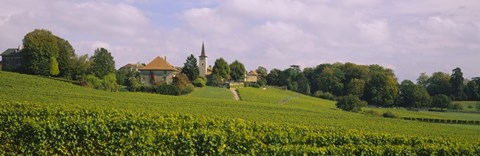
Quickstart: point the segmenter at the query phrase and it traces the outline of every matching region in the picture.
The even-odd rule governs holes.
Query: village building
[[[205,54],[205,52],[204,43],[202,43],[201,55],[199,57],[199,66],[198,64],[199,70],[199,76],[204,77],[205,77],[211,73],[211,70],[209,74],[208,70],[207,66],[208,68],[207,58],[208,58]]]
[[[139,63],[135,64],[127,64],[123,66],[120,68],[118,69],[127,69],[129,71],[134,71],[139,72],[139,69],[144,67],[145,66]]]
[[[253,70],[249,71],[249,72],[245,74],[245,77],[244,82],[251,83],[256,83],[257,81],[257,77],[258,75],[256,71],[254,70]]]
[[[21,47],[18,48],[10,48],[4,51],[1,55],[2,59],[1,64],[1,69],[5,71],[20,71],[23,63],[22,51]]]
[[[176,68],[166,61],[166,56],[165,58],[159,57],[157,55],[157,57],[145,66],[140,68],[139,69],[140,73],[141,81],[144,84],[150,85],[163,84],[171,84],[176,74],[178,74],[178,70]]]

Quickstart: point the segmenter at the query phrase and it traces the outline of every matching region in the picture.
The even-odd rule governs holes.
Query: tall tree
[[[87,54],[79,56],[75,56],[75,58],[72,65],[73,68],[71,69],[75,69],[72,74],[72,79],[77,80],[81,78],[82,77],[86,76],[88,73],[89,68],[90,70],[90,65],[89,58]]]
[[[427,85],[427,90],[431,96],[434,96],[440,94],[449,95],[451,87],[450,80],[451,76],[447,74],[442,72],[434,72],[431,77],[429,77]]]
[[[58,67],[60,72],[59,75],[67,78],[72,78],[72,76],[74,73],[75,68],[73,66],[75,59],[75,51],[72,46],[69,42],[59,37],[57,37],[59,50],[58,63]]]
[[[296,77],[296,81],[298,85],[298,87],[296,91],[304,94],[308,94],[307,95],[311,93],[310,90],[310,88],[309,81],[303,73],[301,73]]]
[[[359,96],[357,97],[362,97],[364,93],[365,83],[365,81],[361,79],[359,79],[353,78],[355,79],[351,79],[351,81],[345,87],[345,89],[346,95],[350,95],[348,94]]]
[[[51,68],[49,73],[50,73],[51,76],[56,76],[60,73],[59,69],[58,65],[59,66],[56,58],[52,57],[51,57],[50,61],[51,63],[50,68]]]
[[[423,73],[420,73],[420,75],[417,79],[417,84],[423,86],[425,88],[427,88],[428,84],[429,77],[425,72],[421,72]]]
[[[463,74],[460,68],[456,67],[458,68],[453,69],[452,72],[450,80],[450,83],[452,87],[451,90],[451,95],[453,100],[466,100],[466,95],[464,91],[464,87],[465,89]]]
[[[468,100],[472,100],[472,101],[476,100],[480,100],[480,77],[476,77],[467,83],[465,90],[466,95],[467,93]]]
[[[197,62],[197,60],[193,54],[191,54],[186,60],[186,62],[185,62],[181,72],[182,73],[186,75],[188,77],[189,81],[194,81],[197,77],[198,79],[199,73],[199,68]]]
[[[50,61],[53,61],[52,57],[56,59],[59,53],[59,48],[57,43],[58,41],[57,37],[47,30],[41,29],[37,29],[25,35],[23,42],[24,49],[23,50],[25,60],[25,64],[24,64],[26,72],[31,74],[46,75],[50,75],[50,70],[52,69],[51,65],[54,64]]]
[[[280,86],[279,81],[280,75],[282,71],[278,69],[272,69],[269,74],[268,74],[266,78],[268,86],[269,85],[276,86]]]
[[[425,88],[419,85],[414,84],[412,81],[408,80],[404,80],[400,85],[400,89],[399,96],[398,105],[404,107],[410,107],[421,108],[430,107],[432,102],[431,96],[428,93]]]
[[[246,70],[243,64],[241,63],[237,60],[236,60],[230,64],[230,71],[231,69],[230,75],[231,79],[238,82],[239,81],[243,80],[245,78]]]
[[[268,72],[266,68],[262,66],[259,66],[256,70],[256,71],[258,75],[259,76],[265,78],[266,78],[266,77],[268,74]]]
[[[378,65],[369,65],[370,75],[370,79],[367,83],[365,91],[364,98],[370,104],[385,106],[392,106],[394,103],[398,95],[398,83],[391,69],[386,69]]]
[[[90,59],[91,65],[90,69],[91,73],[100,78],[102,78],[111,73],[114,73],[115,71],[115,62],[113,57],[109,51],[108,53],[108,50],[104,48],[100,48],[96,49],[94,54]]]
[[[329,92],[337,96],[341,96],[343,94],[343,90],[344,86],[342,82],[343,76],[341,72],[343,72],[337,68],[331,67],[326,67],[322,72],[317,78],[317,85],[319,89],[320,90],[324,92]]]
[[[230,79],[230,71],[231,73],[230,67],[226,61],[221,57],[215,61],[214,67],[213,65],[212,75],[215,75],[216,79],[218,78],[222,80],[222,82],[226,82],[225,81]]]

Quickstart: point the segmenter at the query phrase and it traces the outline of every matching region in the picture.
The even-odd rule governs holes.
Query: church
[[[203,77],[207,78],[206,77],[212,73],[212,67],[210,66],[208,66],[207,57],[205,54],[205,47],[203,42],[202,41],[201,55],[199,57],[199,65],[198,63],[199,71],[199,76]]]

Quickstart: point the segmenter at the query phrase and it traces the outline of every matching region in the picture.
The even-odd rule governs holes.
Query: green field
[[[195,88],[195,91],[184,96],[188,97],[207,98],[217,99],[221,99],[234,100],[233,97],[232,93],[227,89],[226,88],[222,88],[206,86],[207,87],[199,88]]]
[[[203,90],[198,90],[187,96],[169,96],[145,93],[111,92],[89,89],[63,82],[38,77],[0,71],[0,114],[3,126],[0,130],[0,151],[4,151],[7,155],[26,153],[40,149],[50,149],[43,153],[32,152],[38,154],[46,155],[68,153],[105,154],[94,150],[107,150],[114,155],[125,153],[145,155],[170,155],[174,154],[187,155],[205,155],[197,152],[202,151],[215,155],[248,154],[290,153],[295,155],[304,153],[317,154],[336,154],[334,152],[358,154],[369,150],[375,155],[391,152],[396,153],[408,152],[430,154],[443,151],[455,155],[463,155],[480,154],[480,126],[430,123],[385,118],[357,113],[346,112],[336,109],[333,101],[324,100],[274,88],[261,89],[251,88],[238,88],[243,101],[235,101],[231,98],[226,98],[228,91],[220,88],[221,94],[205,93],[195,93]],[[401,116],[421,116],[470,119],[478,118],[479,114],[444,114],[438,115],[422,112],[414,112],[400,110],[394,112]],[[16,136],[22,134],[29,136],[18,142],[11,142]],[[198,142],[211,139],[208,146]],[[83,137],[87,142],[75,141],[77,137]],[[214,92],[217,88],[203,88],[209,92]],[[181,153],[183,150],[197,153]],[[135,153],[142,150],[147,153]],[[157,150],[170,152],[162,153]],[[213,149],[203,149],[209,147]]]

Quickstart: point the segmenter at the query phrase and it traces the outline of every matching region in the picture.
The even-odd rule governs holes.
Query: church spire
[[[200,57],[206,57],[205,53],[204,42],[202,42],[202,48]]]

